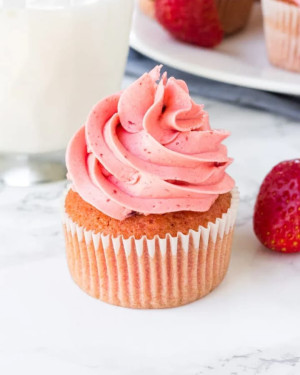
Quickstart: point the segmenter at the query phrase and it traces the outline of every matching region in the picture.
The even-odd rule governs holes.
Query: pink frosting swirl
[[[104,99],[95,106],[88,119],[86,125],[77,132],[69,144],[66,157],[68,172],[74,188],[84,200],[109,216],[119,220],[125,219],[133,213],[156,214],[185,210],[202,212],[208,210],[220,194],[228,192],[234,187],[234,181],[226,174],[225,169],[232,161],[227,155],[227,148],[220,143],[230,134],[225,130],[211,130],[207,113],[203,110],[203,106],[195,104],[190,97],[185,82],[171,78],[167,79],[166,73],[160,78],[160,66],[145,74],[124,91]]]

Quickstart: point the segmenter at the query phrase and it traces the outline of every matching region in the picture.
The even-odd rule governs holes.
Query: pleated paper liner
[[[125,239],[121,236],[115,238],[111,236],[86,230],[75,223],[65,214],[64,224],[68,266],[74,281],[88,294],[105,302],[125,307],[138,308],[163,308],[179,306],[192,302],[204,296],[213,290],[223,279],[226,273],[230,259],[232,238],[237,211],[239,196],[237,188],[232,191],[231,206],[225,214],[214,223],[209,223],[208,228],[200,227],[197,231],[191,230],[186,234],[178,233],[176,237],[167,234],[164,239],[157,236],[149,240],[145,236],[140,239],[132,237]]]
[[[285,3],[283,1],[275,0],[263,0],[262,2],[264,18],[264,26],[267,50],[270,62],[274,65],[291,71],[300,72],[300,7]]]
[[[225,34],[229,35],[238,31],[245,27],[249,19],[251,12],[251,10],[254,0],[215,0],[219,16],[220,21]]]

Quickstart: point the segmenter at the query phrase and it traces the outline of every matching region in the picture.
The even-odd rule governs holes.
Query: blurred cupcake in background
[[[268,56],[271,63],[276,66],[284,69],[296,72],[300,72],[300,0],[262,0],[264,23],[264,27]]]
[[[214,0],[216,4],[220,21],[225,35],[232,34],[241,30],[246,26],[250,16],[252,7],[254,0]]]
[[[138,0],[141,11],[152,18],[155,18],[155,0]]]

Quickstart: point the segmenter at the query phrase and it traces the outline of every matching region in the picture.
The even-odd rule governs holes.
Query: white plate
[[[216,49],[205,49],[182,43],[172,38],[156,21],[151,19],[136,9],[133,22],[130,43],[133,48],[147,56],[175,68],[200,76],[232,84],[264,90],[288,94],[300,95],[300,74],[290,72],[275,68],[269,62],[267,58],[263,30],[261,8],[259,4],[255,4],[249,24],[245,30],[233,36],[226,38]]]

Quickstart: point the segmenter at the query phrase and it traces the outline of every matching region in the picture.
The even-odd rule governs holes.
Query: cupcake
[[[245,27],[248,21],[251,11],[254,0],[214,0],[217,8],[220,23],[224,33],[226,35],[232,34],[240,30]],[[155,17],[155,0],[139,0],[140,9],[147,15],[153,18]],[[189,2],[196,1],[194,0],[189,0]]]
[[[252,7],[254,0],[214,0],[217,6],[218,13],[219,17],[223,30],[226,35],[232,34],[243,29],[246,25],[249,19],[251,12]]]
[[[154,1],[156,0],[139,0],[139,6],[143,13],[147,15],[152,18],[155,18],[155,6]]]
[[[300,0],[262,0],[264,23],[264,27],[268,56],[271,63],[276,66],[291,71],[300,72]]]
[[[84,127],[77,132],[69,144],[66,157],[68,172],[71,186],[65,197],[64,224],[68,266],[74,281],[88,294],[105,302],[120,306],[136,308],[162,308],[179,306],[197,300],[210,292],[223,280],[229,264],[233,231],[238,201],[238,193],[233,180],[225,171],[232,160],[227,155],[227,148],[221,143],[229,134],[226,130],[211,130],[208,116],[202,106],[192,102],[185,82],[159,74],[161,67],[157,67],[145,74],[125,90],[100,101],[91,112]]]

